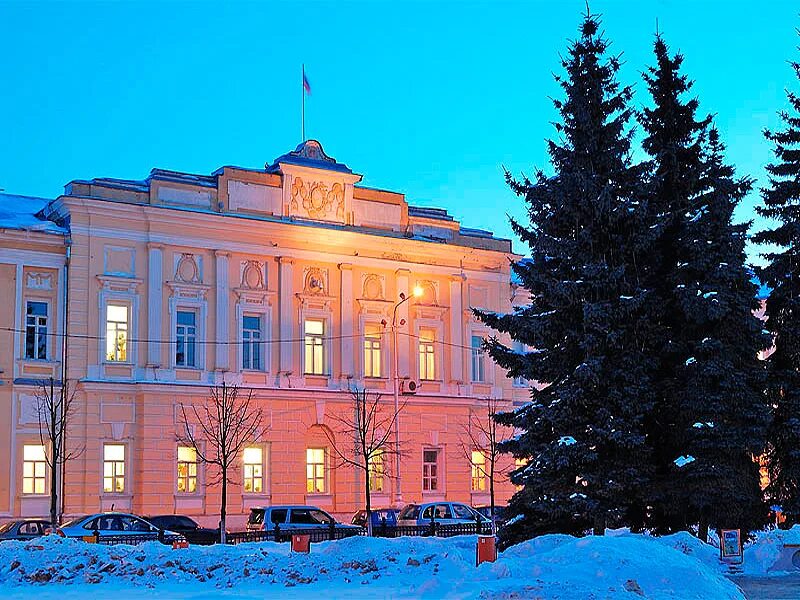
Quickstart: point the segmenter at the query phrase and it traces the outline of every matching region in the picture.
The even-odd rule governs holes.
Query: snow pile
[[[175,550],[154,542],[138,546],[101,546],[53,536],[31,542],[0,542],[0,586],[7,600],[28,595],[35,584],[37,598],[65,598],[112,593],[119,598],[143,598],[155,588],[173,598],[212,597],[223,589],[228,597],[262,597],[280,593],[287,598],[324,594],[330,598],[362,598],[366,597],[487,599],[532,597],[543,598],[601,597],[606,598],[687,598],[742,599],[738,588],[722,576],[717,566],[708,566],[714,551],[685,534],[660,539],[637,535],[576,538],[564,535],[543,536],[508,549],[496,562],[475,567],[475,535],[447,539],[413,538],[390,539],[356,538],[313,544],[311,555],[290,554],[289,545],[266,542],[227,547],[217,546]]]
[[[796,525],[787,531],[778,529],[758,532],[754,541],[744,548],[744,573],[750,575],[782,575],[788,572],[797,573],[798,567],[792,564],[792,555],[800,550],[800,525]],[[799,547],[785,549],[784,544],[795,544]]]

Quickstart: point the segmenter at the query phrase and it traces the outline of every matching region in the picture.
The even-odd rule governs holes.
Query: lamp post
[[[398,364],[399,360],[397,325],[397,312],[399,307],[413,297],[421,297],[425,291],[420,287],[416,285],[413,289],[412,296],[406,296],[404,292],[400,292],[399,296],[400,300],[395,305],[393,310],[392,327],[392,335],[393,339],[392,348],[393,358],[392,362],[393,368],[393,384],[394,406],[395,415],[394,418],[394,424],[396,468],[396,480],[394,492],[394,501],[395,505],[399,505],[402,501],[401,476],[400,433],[399,396],[399,368]],[[404,324],[406,320],[400,319],[400,325]]]

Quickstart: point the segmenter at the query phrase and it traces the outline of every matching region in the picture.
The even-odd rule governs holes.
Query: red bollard
[[[189,548],[189,544],[187,540],[184,540],[180,541],[173,541],[172,545],[172,549],[174,550],[179,549],[185,549]]]
[[[292,552],[303,553],[310,553],[310,535],[302,535],[298,534],[296,535],[292,535],[291,544],[291,548]]]
[[[477,540],[476,551],[476,566],[480,565],[483,562],[495,562],[497,558],[496,541],[494,535],[479,535]]]

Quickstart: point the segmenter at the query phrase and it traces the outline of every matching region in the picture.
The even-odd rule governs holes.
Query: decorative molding
[[[363,276],[362,281],[362,297],[367,300],[384,300],[385,298],[384,292],[385,288],[385,278],[377,274],[371,273]]]
[[[202,260],[198,260],[198,256],[191,253],[182,253],[175,256],[175,266],[174,279],[178,282],[194,284],[202,283]]]
[[[341,183],[337,182],[329,186],[326,182],[317,181],[306,184],[301,177],[294,177],[291,190],[290,209],[296,213],[302,208],[311,219],[337,220],[344,221],[344,188]]]
[[[255,260],[247,260],[240,263],[240,290],[264,290],[266,287],[266,271],[264,262]]]
[[[303,279],[304,285],[304,295],[318,295],[322,296],[327,294],[329,290],[328,277],[328,270],[317,267],[308,267],[304,269]]]
[[[26,288],[30,289],[45,290],[52,290],[52,273],[32,272],[26,272]]]
[[[365,315],[384,316],[388,316],[390,313],[393,305],[392,301],[386,300],[374,300],[362,298],[357,300],[360,307],[360,314]]]
[[[103,291],[130,294],[136,294],[139,286],[143,280],[139,278],[122,277],[111,275],[96,275],[97,278]]]

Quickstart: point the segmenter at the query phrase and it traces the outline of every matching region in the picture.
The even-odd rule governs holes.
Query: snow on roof
[[[10,229],[32,231],[38,231],[46,233],[62,234],[66,233],[66,229],[40,216],[41,212],[51,200],[43,198],[0,193],[0,229]]]

